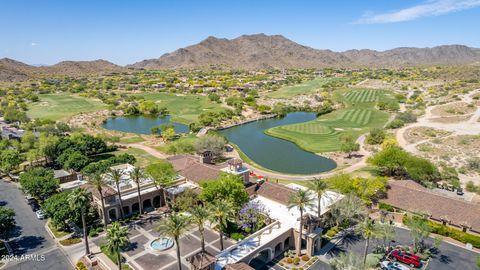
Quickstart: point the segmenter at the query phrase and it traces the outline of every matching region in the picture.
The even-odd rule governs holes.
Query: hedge
[[[379,209],[381,209],[385,210],[389,212],[394,212],[395,208],[394,210],[394,207],[388,204],[381,202],[379,202],[378,205]]]

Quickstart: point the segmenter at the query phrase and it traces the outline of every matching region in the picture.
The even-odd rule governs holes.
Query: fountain
[[[161,237],[151,241],[150,245],[151,249],[155,250],[156,251],[163,251],[168,249],[172,247],[174,243],[173,239],[168,237]]]

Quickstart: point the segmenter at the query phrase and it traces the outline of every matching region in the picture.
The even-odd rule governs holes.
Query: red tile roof
[[[451,224],[458,226],[466,224],[476,231],[480,231],[480,205],[457,199],[437,194],[410,180],[404,180],[402,181],[390,181],[389,184],[390,188],[387,192],[387,198],[380,200],[383,202],[404,210],[415,212],[420,212],[429,214],[433,219],[440,220],[444,218],[450,221]]]
[[[265,182],[260,185],[260,186],[257,191],[257,194],[268,199],[275,201],[282,204],[287,205],[289,204],[290,197],[296,192],[292,189],[283,185],[271,182]]]
[[[200,162],[198,157],[193,156],[189,155],[178,155],[168,158],[168,159],[178,174],[184,177],[188,180],[198,183],[204,180],[210,180],[215,179],[219,176],[221,167],[222,169],[226,165],[217,165],[205,164]]]

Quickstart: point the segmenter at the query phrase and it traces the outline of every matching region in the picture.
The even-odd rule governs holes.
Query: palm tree
[[[115,183],[119,198],[120,208],[120,212],[122,220],[124,217],[123,207],[123,203],[121,195],[121,190],[119,185],[122,177],[123,175],[123,171],[114,169],[110,169],[107,174],[114,182]]]
[[[228,201],[223,199],[222,200],[218,200],[214,203],[209,206],[210,218],[212,222],[217,224],[219,230],[220,246],[221,252],[224,248],[223,239],[223,232],[227,226],[229,219],[230,221],[235,214],[234,206]]]
[[[330,265],[333,270],[343,270],[350,269],[361,270],[365,270],[366,268],[360,256],[355,253],[351,252],[347,252],[349,253],[341,253],[330,261]]]
[[[297,208],[299,209],[300,213],[300,221],[298,239],[298,244],[296,247],[296,252],[297,256],[300,256],[301,254],[302,235],[303,229],[303,214],[306,209],[312,207],[313,205],[311,196],[309,196],[308,192],[300,189],[297,192],[292,195],[289,199],[288,209]]]
[[[363,221],[363,222],[359,224],[357,228],[357,232],[361,234],[365,240],[365,244],[363,256],[363,263],[366,264],[366,259],[369,245],[370,239],[375,237],[379,234],[379,230],[373,220],[368,217]]]
[[[321,179],[314,179],[313,181],[309,182],[308,182],[307,186],[309,190],[315,193],[317,197],[317,208],[318,218],[321,218],[321,199],[323,195],[326,191],[327,190],[327,186],[326,182]]]
[[[102,217],[104,224],[104,229],[107,230],[107,220],[105,210],[104,198],[103,191],[103,187],[107,184],[105,180],[100,174],[96,173],[87,178],[87,182],[91,185],[97,190],[100,195],[102,211]]]
[[[136,183],[138,195],[138,199],[140,214],[143,214],[143,208],[141,195],[140,188],[140,183],[144,175],[143,169],[139,168],[140,167],[135,167],[129,174],[130,178]]]
[[[86,190],[82,188],[77,188],[79,189],[76,189],[68,195],[68,201],[69,205],[72,210],[76,210],[80,209],[81,213],[81,217],[83,229],[83,233],[85,245],[86,255],[90,254],[90,253],[87,234],[87,226],[85,218],[86,211],[88,206],[90,202],[90,193],[86,191]]]
[[[179,240],[181,236],[185,234],[189,227],[191,221],[189,217],[178,213],[174,213],[167,218],[160,221],[157,230],[161,236],[170,237],[174,239],[176,245],[177,261],[179,270],[183,269],[182,268],[180,253],[180,247]]]
[[[204,223],[208,220],[210,219],[210,213],[207,209],[202,206],[198,205],[195,205],[190,211],[192,222],[197,225],[200,234],[201,242],[201,248],[202,252],[205,252],[205,248],[204,229]]]
[[[121,227],[119,222],[113,222],[111,228],[108,229],[106,237],[107,241],[106,245],[108,249],[111,254],[117,254],[117,259],[118,269],[121,270],[122,268],[122,261],[121,250],[128,245],[129,240],[128,237],[128,229],[125,227]]]
[[[352,194],[348,194],[341,200],[333,205],[330,209],[332,219],[330,221],[331,225],[336,226],[343,224],[349,226],[354,223],[360,222],[360,221],[364,220],[367,215],[367,210],[362,200],[356,196]]]
[[[388,242],[392,241],[395,237],[396,234],[394,226],[388,223],[383,223],[385,224],[378,225],[379,235],[379,239],[380,237],[383,241],[384,248],[388,247],[387,246],[387,242]]]

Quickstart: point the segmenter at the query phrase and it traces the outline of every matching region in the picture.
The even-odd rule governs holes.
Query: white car
[[[380,263],[381,269],[388,270],[410,270],[409,268],[397,262],[384,261]]]
[[[41,210],[39,210],[35,212],[38,219],[44,219],[45,217],[45,215],[43,211]]]

